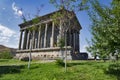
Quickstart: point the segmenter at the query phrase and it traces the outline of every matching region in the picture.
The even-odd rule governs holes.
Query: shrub
[[[1,53],[0,54],[0,59],[11,59],[13,57],[10,53],[9,51],[5,51]]]
[[[113,63],[115,64],[110,64],[108,68],[108,73],[115,75],[119,75],[120,73],[120,64],[118,63]]]
[[[60,66],[64,66],[65,64],[63,60],[61,59],[57,59],[56,62],[57,65]]]
[[[29,61],[29,57],[23,57],[18,60],[22,61]],[[32,62],[32,59],[31,60]]]
[[[61,49],[62,48],[65,46],[65,42],[64,38],[60,38],[62,39],[59,39],[58,45]]]

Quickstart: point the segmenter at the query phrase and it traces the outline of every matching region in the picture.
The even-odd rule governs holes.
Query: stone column
[[[76,49],[75,45],[76,47],[76,38],[75,40],[76,36],[75,38],[75,32],[73,33],[74,41],[73,39],[74,43],[73,41],[74,49],[75,50]]]
[[[51,40],[50,44],[51,42],[51,47],[55,46],[54,45],[54,29],[55,25],[54,27],[54,22],[52,22],[52,31]]]
[[[39,29],[38,40],[38,48],[40,48],[41,40],[41,26],[40,24]]]
[[[30,31],[28,31],[27,40],[26,50],[27,49],[29,49],[29,45],[30,39]]]
[[[23,45],[23,49],[26,49],[26,45],[27,39],[27,30],[25,30],[24,34],[24,38],[23,42],[24,40]]]
[[[32,37],[33,38],[32,41],[32,47],[34,50],[35,46],[35,30],[33,30]]]
[[[62,23],[60,19],[60,23],[59,32],[60,39],[62,36]]]
[[[35,50],[37,47],[37,39],[35,39]]]
[[[20,34],[19,45],[19,50],[21,50],[22,39],[23,31],[21,31]]]
[[[71,30],[69,34],[70,38],[69,45],[71,46],[72,37],[71,32]]]
[[[64,36],[62,32],[62,23],[60,19],[59,30],[59,35],[57,37],[57,43],[58,43],[60,39]]]
[[[77,49],[79,52],[79,44],[78,45],[77,43],[79,43],[79,36],[79,32],[76,32],[76,40]]]
[[[45,31],[44,42],[44,48],[46,48],[47,40],[46,41],[47,34],[47,30],[48,24],[46,22]]]

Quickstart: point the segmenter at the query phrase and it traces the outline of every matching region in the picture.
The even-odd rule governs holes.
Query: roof
[[[56,14],[54,13],[62,12],[63,9],[56,11],[42,16],[38,17],[38,18],[40,22],[38,23],[41,23],[43,21],[50,20],[52,15]],[[32,20],[34,19],[31,20],[30,20],[21,24],[19,24],[20,28],[23,28],[34,24]],[[74,12],[72,11],[64,10],[67,11],[72,14],[75,15],[74,18],[75,19],[77,23],[77,27],[80,29],[82,29],[82,28]],[[37,18],[33,18],[35,19]]]

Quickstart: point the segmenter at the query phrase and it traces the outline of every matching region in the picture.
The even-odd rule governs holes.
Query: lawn
[[[16,60],[0,60],[0,80],[118,80],[120,79],[118,75],[109,74],[107,73],[108,67],[108,66],[113,63],[106,61],[108,62],[98,61],[70,61],[68,62],[69,66],[68,68],[67,66],[67,72],[64,71],[64,67],[56,65],[56,63],[54,62],[45,63],[41,63],[41,61],[33,61],[31,64],[31,66],[29,70],[27,67],[27,62],[24,62]]]

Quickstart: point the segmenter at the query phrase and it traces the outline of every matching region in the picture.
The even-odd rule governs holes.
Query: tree
[[[8,50],[0,52],[0,59],[12,59],[13,57],[10,50]]]
[[[37,24],[40,20],[38,16],[37,16],[33,19],[32,20],[33,26],[27,28],[27,29],[29,32],[31,37],[30,44],[30,49],[29,56],[28,69],[30,69],[30,66],[32,58],[31,54],[33,47],[32,45],[34,44],[34,35],[35,37],[34,31],[35,31],[39,30],[37,26],[34,24]],[[23,23],[27,23],[26,18],[24,16],[23,21],[26,21]]]
[[[38,30],[39,30],[37,26],[35,25],[40,22],[39,14],[44,5],[43,4],[39,7],[41,8],[37,8],[37,12],[35,16],[34,14],[34,19],[31,20],[33,25],[32,26],[27,28],[27,30],[29,30],[31,38],[30,43],[31,44],[30,47],[29,60],[28,65],[28,69],[30,69],[30,66],[32,58],[31,53],[33,48],[32,44],[33,46],[34,40],[34,35],[33,31]],[[23,14],[22,13],[21,17],[24,23],[27,23],[27,17]],[[29,13],[28,16],[30,20],[31,18],[30,14]]]
[[[30,32],[30,36],[32,37],[30,41],[30,45],[31,43],[30,48],[29,59],[28,66],[28,70],[30,68],[30,64],[32,59],[31,53],[33,48],[32,44],[33,45],[34,38],[34,34],[33,31],[35,30],[39,30],[38,27],[37,27],[34,25],[33,26],[28,28],[27,30],[31,31]],[[32,20],[33,24],[39,23],[37,22],[39,22],[39,18],[37,16],[36,18]]]
[[[60,21],[61,26],[62,24],[61,29],[61,34],[59,35],[61,35],[59,40],[63,39],[65,43],[65,73],[67,69],[67,32],[71,30],[69,29],[76,24],[72,24],[74,23],[71,24],[71,21],[74,17],[75,16],[74,12],[77,11],[84,10],[88,8],[86,5],[88,0],[50,0],[50,3],[54,5],[56,8],[61,10],[61,12],[57,13],[52,16],[52,18],[57,25]],[[63,45],[61,48],[62,50]],[[55,22],[58,21],[59,20],[59,22]],[[59,42],[61,42],[60,40]]]
[[[98,50],[99,57],[103,59],[107,57],[110,53],[111,53],[115,54],[113,53],[117,50],[120,54],[120,40],[119,42],[120,38],[120,34],[118,33],[120,30],[120,10],[119,5],[120,7],[120,1],[118,0],[113,0],[110,5],[111,7],[100,4],[99,1],[95,0],[94,1],[90,0],[90,2],[92,7],[93,8],[89,10],[89,13],[88,13],[92,23],[91,24],[91,33],[93,37],[92,37],[90,45],[87,49],[87,50],[93,54],[95,54],[97,51]]]

